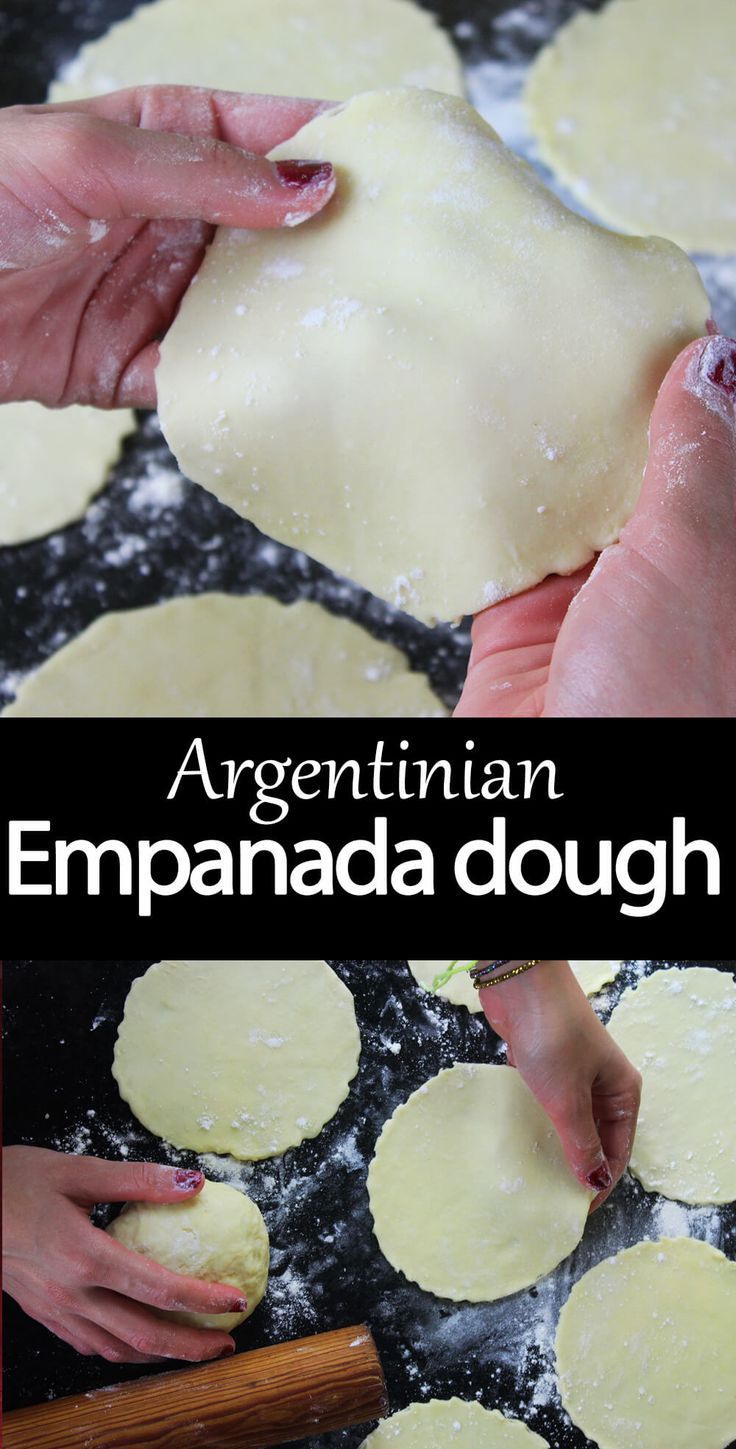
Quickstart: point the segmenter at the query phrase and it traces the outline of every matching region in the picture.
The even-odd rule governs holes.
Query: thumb
[[[566,1158],[575,1176],[581,1184],[599,1194],[607,1193],[613,1183],[612,1175],[593,1116],[590,1096],[576,1096],[562,1100],[546,1109],[557,1131]]]
[[[200,1192],[206,1180],[200,1171],[169,1167],[151,1163],[108,1161],[91,1157],[79,1157],[66,1160],[70,1177],[68,1188],[71,1196],[86,1203],[141,1201],[170,1203],[192,1198]]]
[[[134,217],[153,219],[191,219],[240,228],[273,228],[300,224],[326,205],[335,190],[335,175],[330,162],[287,160],[275,163],[214,138],[143,129],[80,112],[55,117],[55,126],[48,131],[47,146],[59,153],[50,157],[59,186],[84,215],[106,220]]]

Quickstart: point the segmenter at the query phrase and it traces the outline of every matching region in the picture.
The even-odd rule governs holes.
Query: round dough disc
[[[202,0],[157,0],[138,9],[101,38],[85,45],[50,88],[49,100],[67,100],[141,84],[174,83],[245,92],[341,99],[365,89],[405,84],[463,94],[462,68],[449,38],[425,10],[407,0],[261,0],[207,0],[206,40],[203,44]]]
[[[626,992],[610,1017],[609,1031],[643,1076],[642,1103],[629,1167],[646,1188],[690,1204],[727,1203],[736,1199],[736,1119],[733,1108],[736,1097],[736,985],[732,977],[710,967],[658,970]]]
[[[583,1235],[592,1194],[576,1181],[565,1161],[556,1131],[516,1070],[510,1067],[462,1063],[444,1070],[412,1094],[384,1125],[368,1175],[370,1205],[379,1246],[393,1267],[437,1296],[475,1302],[494,1300],[535,1283],[571,1253]]]
[[[584,205],[609,224],[632,231],[667,236],[687,249],[725,253],[736,252],[736,195],[732,181],[736,149],[736,7],[731,0],[712,0],[697,6],[690,0],[613,0],[596,15],[580,10],[558,33],[532,66],[525,94],[531,123],[543,159]]]
[[[296,546],[421,619],[455,619],[534,584],[551,572],[570,573],[615,539],[636,504],[646,457],[648,418],[663,375],[682,347],[705,330],[710,308],[696,269],[670,242],[617,237],[567,210],[464,101],[429,91],[402,89],[362,95],[315,118],[273,156],[329,157],[339,172],[336,196],[319,216],[291,230],[257,232],[220,228],[162,346],[157,382],[161,425],[183,471],[271,536]]]
[[[478,992],[473,985],[470,976],[466,973],[452,978],[436,994],[454,1004],[464,1006],[474,1013],[482,1011]],[[431,991],[433,979],[450,965],[449,961],[424,961],[412,960],[407,963],[412,974],[420,985]]]
[[[736,1436],[736,1265],[707,1243],[687,1238],[641,1242],[600,1263],[579,1279],[562,1311],[556,1338],[557,1366],[562,1403],[575,1424],[601,1449],[726,1449]]]
[[[4,403],[0,408],[0,545],[16,545],[47,534],[78,519],[104,483],[108,471],[119,455],[121,440],[137,426],[133,412],[77,406],[54,410],[34,402]]]
[[[466,1446],[470,1449],[536,1449],[549,1449],[548,1442],[530,1430],[518,1420],[507,1418],[497,1410],[487,1410],[478,1403],[453,1397],[447,1400],[433,1400],[414,1404],[383,1421],[362,1443],[375,1449],[395,1444],[398,1439],[402,1449],[447,1449],[448,1445]]]
[[[245,1295],[248,1306],[244,1313],[216,1314],[161,1310],[162,1316],[187,1324],[229,1332],[251,1315],[262,1299],[267,1285],[269,1262],[269,1239],[265,1223],[258,1207],[247,1195],[225,1184],[207,1181],[200,1193],[186,1202],[170,1204],[131,1202],[106,1230],[125,1246],[151,1259],[174,1272],[209,1282],[232,1285]]]
[[[602,987],[615,979],[623,963],[622,960],[570,960],[569,964],[584,992],[589,996],[596,994]]]
[[[388,643],[378,642],[352,620],[336,617],[309,600],[285,606],[266,596],[207,594],[178,598],[150,607],[106,614],[49,659],[21,685],[16,701],[3,712],[12,716],[213,717],[356,717],[446,716],[447,712],[422,674],[410,671],[404,655]]]
[[[358,1068],[360,1041],[351,992],[323,961],[160,961],[134,982],[127,998],[115,1048],[113,1072],[121,1093],[138,1119],[150,1130],[180,1148],[201,1152],[228,1153],[239,1159],[255,1160],[277,1155],[318,1134],[348,1094],[349,1085]]]

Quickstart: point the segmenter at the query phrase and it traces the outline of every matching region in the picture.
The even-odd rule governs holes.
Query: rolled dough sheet
[[[595,995],[602,987],[615,979],[623,963],[622,960],[570,960],[569,964],[584,992],[589,996]]]
[[[3,712],[6,716],[176,716],[395,717],[448,714],[422,674],[409,671],[404,656],[391,645],[377,642],[352,620],[338,618],[308,600],[285,606],[266,596],[205,594],[171,600],[151,607],[104,615],[47,661],[21,685],[16,701]]]
[[[139,84],[175,83],[246,92],[341,99],[366,89],[405,84],[463,94],[461,63],[449,39],[426,10],[406,0],[258,0],[206,0],[206,38],[203,29],[203,0],[155,0],[111,28],[105,36],[86,45],[50,87],[49,99],[59,102]]]
[[[511,1067],[462,1063],[444,1070],[412,1094],[384,1125],[368,1175],[370,1205],[379,1246],[393,1267],[435,1295],[461,1301],[491,1301],[527,1287],[548,1273],[573,1251],[582,1237],[592,1194],[577,1182],[566,1163],[555,1129],[517,1072]]]
[[[736,1265],[707,1243],[688,1238],[641,1242],[600,1263],[579,1279],[562,1311],[556,1338],[557,1367],[562,1404],[576,1425],[601,1449],[727,1449],[736,1437]]]
[[[629,1167],[646,1188],[690,1204],[728,1203],[736,1199],[736,985],[729,975],[709,967],[659,970],[625,993],[610,1017],[609,1031],[643,1076],[642,1103]]]
[[[379,1449],[383,1446],[394,1445],[399,1441],[400,1449],[448,1449],[448,1445],[466,1446],[470,1449],[536,1449],[549,1449],[548,1442],[530,1430],[518,1420],[507,1418],[497,1410],[487,1410],[478,1403],[453,1397],[447,1400],[433,1400],[414,1404],[383,1421],[362,1443],[368,1449]]]
[[[161,426],[184,472],[273,537],[294,545],[423,620],[453,619],[534,584],[550,572],[569,573],[614,539],[635,506],[647,453],[647,423],[659,382],[681,347],[704,331],[710,308],[693,264],[668,242],[618,237],[569,212],[464,101],[432,92],[402,89],[362,95],[311,122],[273,156],[329,157],[338,171],[338,193],[322,214],[303,226],[273,233],[220,229],[162,345],[157,381]]]
[[[464,1006],[474,1013],[482,1010],[478,993],[467,973],[452,978],[436,994],[454,1004]],[[407,963],[414,978],[421,985],[431,992],[433,979],[450,965],[449,961],[424,961],[412,960]]]
[[[147,1257],[176,1273],[210,1282],[233,1285],[245,1295],[248,1304],[245,1312],[218,1314],[157,1310],[163,1316],[185,1324],[230,1332],[254,1312],[266,1292],[269,1267],[269,1238],[265,1222],[257,1205],[244,1193],[227,1184],[208,1181],[197,1195],[179,1203],[130,1202],[107,1228],[107,1232],[126,1247]]]
[[[49,409],[33,401],[0,405],[0,545],[16,545],[49,533],[78,519],[104,483],[108,471],[119,455],[122,439],[137,426],[132,411],[102,410],[77,405],[62,409]]]
[[[325,962],[317,961],[159,961],[132,984],[115,1047],[113,1073],[122,1096],[145,1127],[178,1147],[198,1152],[228,1153],[239,1159],[256,1160],[277,1155],[318,1134],[343,1101],[358,1067],[360,1040],[351,993]]]
[[[689,0],[613,0],[599,13],[577,12],[540,54],[529,75],[526,92],[529,120],[542,158],[588,209],[611,225],[630,231],[664,235],[690,250],[736,253],[736,189],[733,182],[736,151],[736,7],[731,0],[709,0],[700,6]]]

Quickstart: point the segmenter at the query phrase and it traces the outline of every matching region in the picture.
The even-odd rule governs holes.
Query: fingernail
[[[734,409],[736,402],[736,341],[723,335],[715,335],[710,337],[702,348],[697,364],[697,372],[694,390],[710,408],[718,411],[731,424],[735,422]]]
[[[178,1169],[174,1174],[173,1182],[175,1189],[184,1192],[190,1192],[201,1185],[204,1180],[203,1172],[191,1170]]]
[[[589,1186],[597,1192],[604,1191],[611,1187],[613,1179],[609,1168],[607,1164],[603,1163],[599,1168],[587,1175],[586,1180]]]
[[[316,162],[297,160],[289,160],[275,163],[275,168],[282,183],[286,186],[294,189],[301,190],[325,184],[332,177],[333,169],[329,162]]]
[[[236,1312],[245,1312],[247,1309],[247,1301],[244,1297],[240,1297],[232,1301],[231,1311]]]
[[[216,1356],[221,1359],[228,1357],[235,1353],[235,1344],[229,1344]]]

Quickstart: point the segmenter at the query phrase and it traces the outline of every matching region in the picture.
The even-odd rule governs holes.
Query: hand
[[[135,1200],[169,1203],[188,1200],[203,1188],[203,1174],[144,1163],[110,1162],[83,1156],[69,1156],[39,1148],[17,1146],[3,1150],[3,1287],[27,1313],[82,1354],[99,1355],[112,1362],[153,1363],[168,1359],[197,1361],[217,1358],[235,1350],[232,1338],[223,1332],[184,1326],[156,1315],[151,1309],[218,1313],[243,1312],[246,1306],[241,1294],[232,1286],[207,1283],[176,1274],[128,1249],[90,1222],[89,1214],[95,1203]]]
[[[554,1124],[570,1167],[580,1182],[597,1192],[590,1211],[602,1204],[624,1172],[631,1153],[641,1094],[641,1077],[600,1022],[566,961],[545,961],[507,982],[480,989],[480,999],[489,1024],[508,1044],[508,1062],[517,1069]]]
[[[692,344],[675,361],[661,387],[651,419],[649,459],[638,507],[616,543],[603,551],[596,562],[565,578],[551,576],[536,588],[484,611],[475,618],[469,671],[457,715],[482,717],[683,716],[734,717],[736,706],[736,342],[715,336]]]
[[[85,402],[100,407],[156,407],[154,371],[158,358],[158,341],[170,324],[216,224],[247,228],[273,228],[305,221],[328,202],[336,185],[329,163],[266,161],[264,153],[293,135],[327,103],[169,86],[134,88],[87,101],[48,106],[13,107],[0,112],[0,324],[3,338],[0,401],[34,399],[51,406]]]

